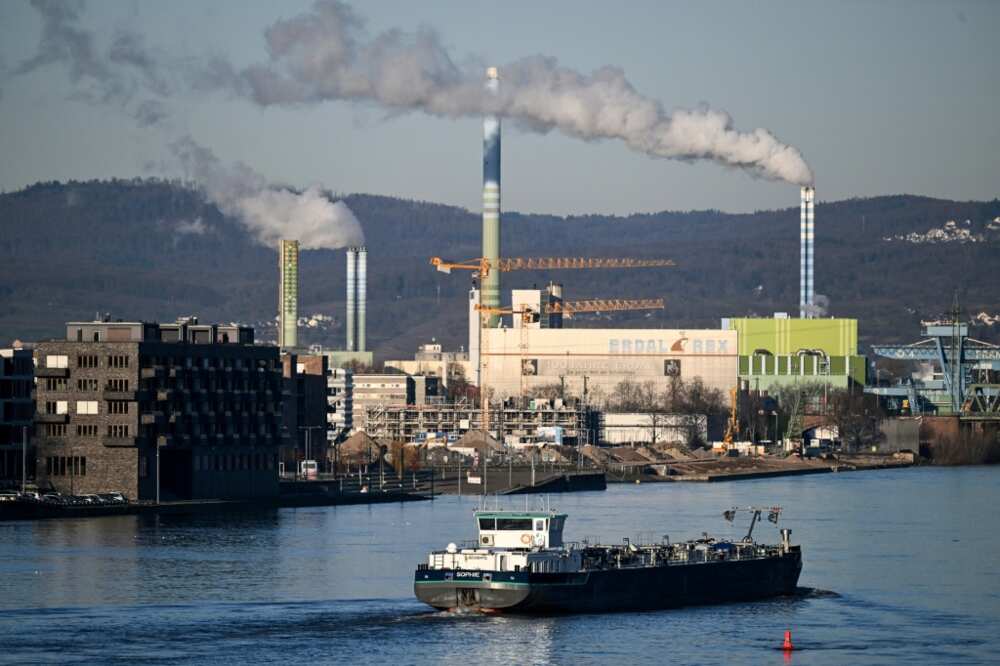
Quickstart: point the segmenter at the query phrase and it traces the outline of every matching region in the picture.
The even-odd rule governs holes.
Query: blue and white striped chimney
[[[501,159],[501,126],[499,117],[495,115],[487,115],[484,119],[483,164],[482,256],[494,267],[500,257]],[[481,285],[481,300],[483,307],[500,307],[500,271],[491,269]],[[487,71],[486,91],[494,96],[499,94],[499,77],[497,68],[491,66]],[[487,326],[495,327],[499,319],[499,315],[490,315],[487,320]]]
[[[814,205],[815,191],[813,187],[806,186],[801,188],[800,209],[800,318],[815,318],[814,269]]]

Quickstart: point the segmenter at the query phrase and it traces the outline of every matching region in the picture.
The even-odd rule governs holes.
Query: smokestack
[[[356,313],[357,321],[357,326],[356,351],[367,351],[366,344],[366,302],[367,280],[367,251],[365,246],[358,249],[357,264],[357,309]]]
[[[482,256],[488,260],[491,266],[495,266],[500,255],[501,163],[501,128],[499,116],[488,115],[484,119],[483,166]],[[483,307],[500,307],[500,272],[492,267],[487,276],[482,280],[481,295]],[[493,95],[499,95],[499,77],[497,68],[491,66],[487,71],[486,90]],[[499,315],[490,315],[487,320],[487,326],[494,327],[498,324]]]
[[[355,333],[356,329],[355,319],[356,309],[357,275],[357,249],[353,247],[348,247],[346,251],[346,264],[347,268],[346,283],[346,320],[345,324],[346,332],[346,338],[345,351],[356,351]]]
[[[280,349],[297,347],[298,275],[299,243],[297,240],[281,240],[279,246],[279,269],[280,273],[279,288],[279,321],[278,340]]]
[[[561,307],[563,302],[563,286],[559,283],[550,282],[547,288],[548,304],[551,307]],[[561,311],[557,312],[553,312],[547,315],[549,328],[563,328],[563,316]]]
[[[814,202],[815,192],[813,187],[806,186],[801,188],[800,203],[800,318],[812,318],[816,315],[814,308],[815,304],[813,275],[814,261]]]

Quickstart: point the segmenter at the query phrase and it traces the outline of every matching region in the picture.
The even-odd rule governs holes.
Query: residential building
[[[298,469],[298,462],[305,459],[327,461],[328,437],[327,439],[329,402],[328,376],[330,372],[327,357],[322,355],[290,354],[282,354],[282,373],[285,392],[285,422],[290,436],[282,450],[281,459],[285,470],[290,472]]]
[[[221,498],[258,498],[278,495],[277,456],[284,436],[281,366],[277,347],[254,345],[254,329],[245,326],[199,324],[196,318],[184,318],[173,324],[116,321],[68,322],[65,340],[41,342],[34,349],[37,383],[36,445],[38,487],[70,494],[120,491],[133,500],[175,500]]]

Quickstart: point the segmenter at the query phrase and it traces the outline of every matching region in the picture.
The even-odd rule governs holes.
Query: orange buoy
[[[790,630],[786,630],[784,636],[784,641],[782,647],[783,650],[788,651],[794,650],[793,644],[791,638],[791,634]]]

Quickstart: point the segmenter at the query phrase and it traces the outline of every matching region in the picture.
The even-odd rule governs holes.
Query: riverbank
[[[850,456],[840,456],[835,459],[802,459],[794,457],[782,458],[766,456],[762,457],[728,457],[626,466],[609,466],[607,473],[608,483],[708,482],[734,481],[775,477],[899,468],[914,465],[913,460],[903,457],[854,455]]]

